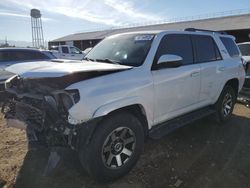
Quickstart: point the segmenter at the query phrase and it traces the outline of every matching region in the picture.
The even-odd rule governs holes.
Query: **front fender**
[[[138,104],[139,100],[139,97],[135,96],[131,97],[130,97],[118,100],[112,102],[101,106],[94,112],[93,117],[94,118],[104,116],[115,110],[119,109],[123,107],[132,105],[137,104]]]
[[[150,112],[149,112],[147,107],[143,103],[138,96],[131,96],[133,97],[129,97],[114,101],[110,103],[100,106],[94,113],[92,118],[96,118],[98,117],[105,116],[111,112],[122,108],[125,107],[138,104],[142,106],[145,113],[146,117],[147,118],[149,127],[151,127],[153,120],[152,122],[152,118],[150,118]]]

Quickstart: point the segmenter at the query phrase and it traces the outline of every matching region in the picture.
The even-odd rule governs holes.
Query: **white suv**
[[[214,113],[220,123],[228,120],[232,113],[238,92],[241,90],[245,78],[245,74],[239,50],[234,41],[234,37],[222,33],[193,29],[187,29],[183,31],[147,31],[115,35],[105,39],[92,49],[86,57],[84,63],[60,63],[50,66],[43,66],[23,72],[7,81],[5,87],[9,94],[9,99],[4,105],[2,110],[10,126],[23,127],[27,129],[27,135],[31,145],[38,142],[50,146],[58,145],[70,147],[78,151],[80,160],[87,172],[99,181],[107,181],[121,176],[128,172],[135,164],[143,150],[144,142],[147,137],[160,138],[174,130],[195,120]],[[20,69],[19,65],[10,69]]]

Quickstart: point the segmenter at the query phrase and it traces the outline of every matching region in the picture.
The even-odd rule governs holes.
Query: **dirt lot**
[[[217,125],[211,116],[207,118],[180,129],[160,140],[148,140],[145,147],[145,151],[134,169],[126,176],[118,180],[108,184],[99,184],[90,179],[81,168],[79,162],[75,153],[61,148],[53,148],[60,155],[60,160],[56,167],[50,170],[47,167],[50,151],[43,149],[27,152],[25,132],[9,128],[3,128],[4,120],[0,119],[0,179],[2,183],[6,182],[6,187],[12,187],[15,183],[15,188],[52,188],[50,187],[71,188],[102,187],[108,188],[127,187],[195,187],[199,188],[204,187],[223,187],[227,188],[244,187],[249,187],[250,183],[250,109],[241,105],[237,105],[232,120],[222,126]]]

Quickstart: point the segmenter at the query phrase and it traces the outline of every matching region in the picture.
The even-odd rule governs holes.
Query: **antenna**
[[[41,16],[42,16],[40,10],[36,9],[31,9],[30,13],[31,19],[32,36],[32,43],[33,47],[38,48],[44,48],[44,41],[43,32]]]

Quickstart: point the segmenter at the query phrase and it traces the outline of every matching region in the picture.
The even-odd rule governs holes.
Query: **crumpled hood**
[[[105,72],[109,71],[124,70],[132,68],[129,66],[119,65],[115,64],[103,63],[84,61],[65,61],[64,63],[60,62],[60,63],[48,61],[42,61],[44,62],[39,62],[25,63],[13,65],[5,69],[8,71],[19,75],[23,78],[43,78],[62,77],[73,73],[92,72],[100,72],[105,71]]]

